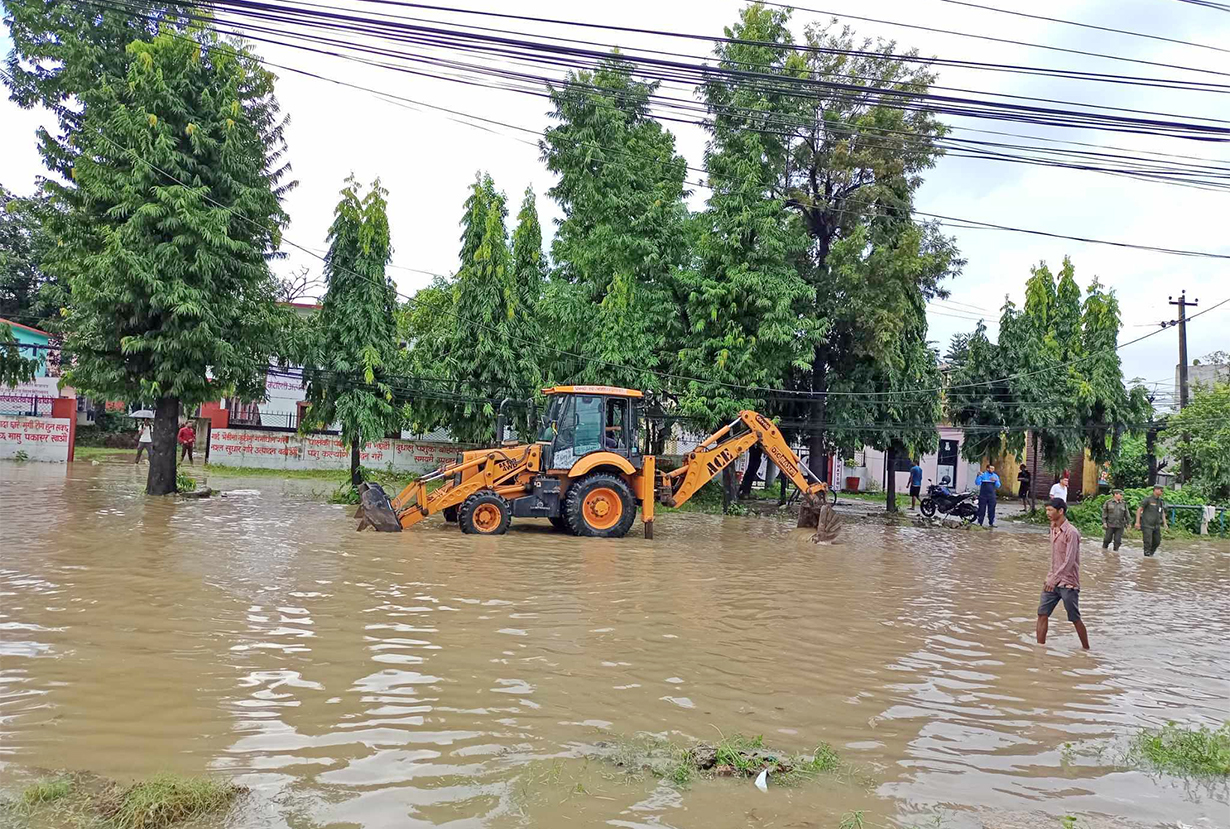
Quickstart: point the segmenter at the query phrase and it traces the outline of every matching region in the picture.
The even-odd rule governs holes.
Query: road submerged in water
[[[1109,552],[1087,538],[1082,548],[1082,606],[1094,649],[1085,654],[1059,609],[1046,647],[1032,643],[1036,603],[1050,557],[1046,534],[1022,529],[984,532],[850,522],[831,548],[805,543],[781,520],[677,514],[659,516],[656,539],[582,540],[552,532],[546,522],[522,521],[504,538],[475,539],[437,520],[400,535],[356,534],[350,512],[314,497],[322,482],[210,478],[211,487],[239,491],[225,498],[180,502],[140,495],[143,472],[115,464],[55,466],[0,463],[0,789],[10,794],[52,768],[85,771],[124,781],[162,771],[218,775],[253,789],[239,811],[220,823],[246,827],[576,826],[837,826],[845,814],[862,810],[867,826],[993,827],[1054,826],[1071,814],[1094,826],[1230,826],[1228,785],[1159,776],[1119,764],[1130,735],[1166,722],[1217,727],[1230,716],[1230,546],[1202,540],[1171,544],[1149,561],[1135,547]],[[735,733],[764,736],[765,744],[802,754],[827,741],[859,772],[760,791],[746,780],[699,780],[686,787],[630,777],[595,756],[614,739],[641,734],[710,742]]]

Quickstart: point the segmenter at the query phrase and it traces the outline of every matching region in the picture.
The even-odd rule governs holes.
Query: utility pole
[[[1176,322],[1179,330],[1179,377],[1180,411],[1188,405],[1188,367],[1186,329],[1186,307],[1194,307],[1198,305],[1198,300],[1186,301],[1185,289],[1177,300],[1168,296],[1169,304],[1178,307],[1178,318]],[[1181,463],[1180,479],[1185,484],[1190,478],[1190,462],[1185,458]],[[1191,439],[1186,433],[1181,437],[1185,444]]]

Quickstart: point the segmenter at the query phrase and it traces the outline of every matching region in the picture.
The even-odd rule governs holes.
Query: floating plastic
[[[767,792],[767,779],[768,769],[763,769],[755,781],[755,785],[761,792]]]

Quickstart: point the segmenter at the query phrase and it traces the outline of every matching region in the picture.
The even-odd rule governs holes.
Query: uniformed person
[[[1161,532],[1163,528],[1168,528],[1168,522],[1166,518],[1162,486],[1154,486],[1152,495],[1144,498],[1138,507],[1135,525],[1136,529],[1141,531],[1143,536],[1144,556],[1149,557],[1154,555],[1161,543]]]
[[[1127,505],[1123,499],[1123,491],[1119,489],[1114,489],[1112,498],[1104,503],[1103,510],[1103,521],[1104,533],[1102,547],[1106,550],[1113,542],[1114,550],[1118,551],[1121,545],[1124,529],[1128,526],[1130,519],[1130,513]]]

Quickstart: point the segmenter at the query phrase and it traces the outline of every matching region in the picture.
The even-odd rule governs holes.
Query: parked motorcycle
[[[966,523],[972,522],[977,514],[977,507],[972,501],[974,493],[970,491],[959,493],[952,493],[943,483],[939,485],[929,484],[926,494],[920,502],[920,510],[926,517],[933,517],[937,512],[945,516],[955,517]]]

